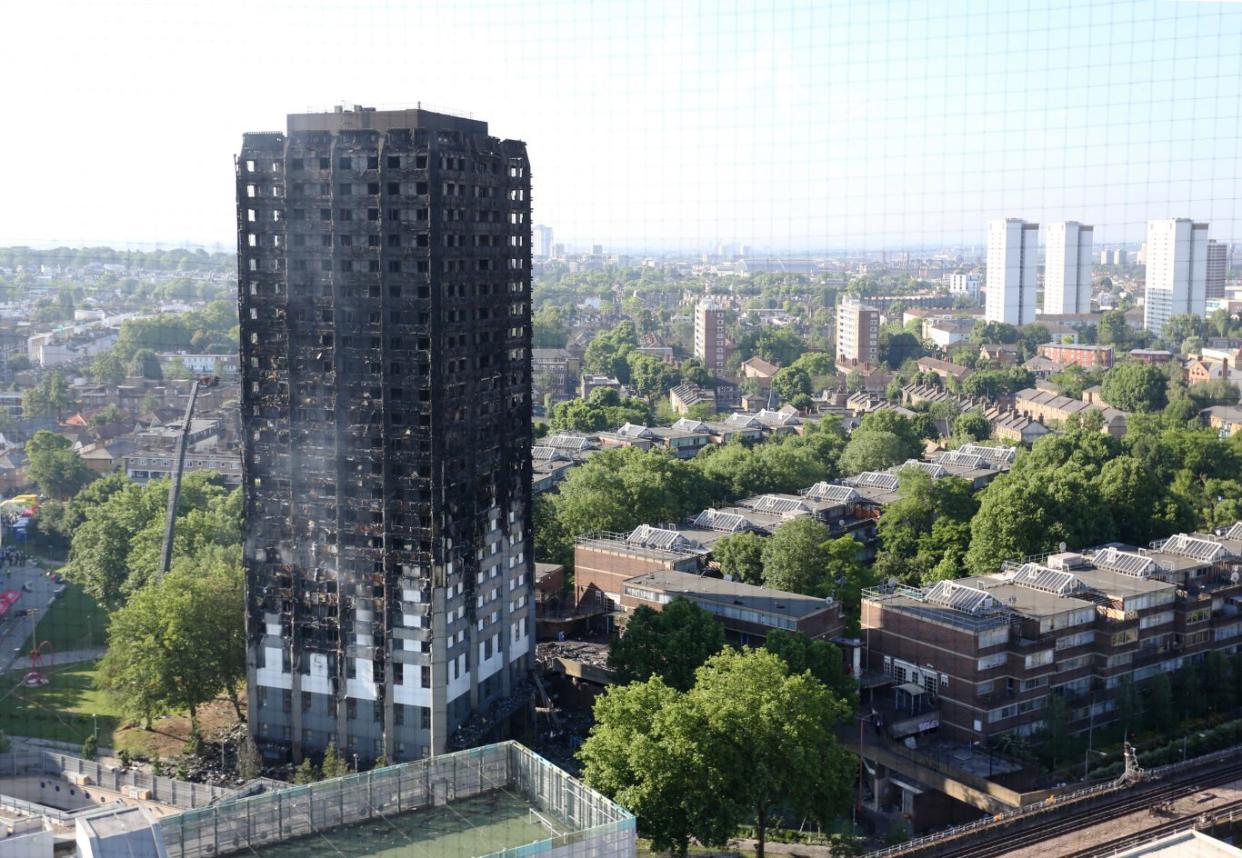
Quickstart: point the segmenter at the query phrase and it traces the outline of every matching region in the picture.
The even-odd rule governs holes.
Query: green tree
[[[922,455],[923,443],[919,425],[902,414],[889,410],[865,414],[859,426],[851,435],[840,457],[840,467],[843,473],[854,474],[870,470],[880,470]]]
[[[883,550],[907,561],[910,571],[905,577],[913,583],[920,583],[942,560],[949,559],[958,565],[969,544],[969,522],[979,507],[969,484],[959,478],[945,477],[936,480],[912,466],[901,470],[900,498],[886,506],[876,527]]]
[[[324,754],[321,770],[324,779],[342,777],[349,773],[349,765],[340,757],[334,737],[329,742]]]
[[[1204,320],[1201,316],[1193,314],[1180,314],[1169,317],[1162,325],[1160,339],[1173,351],[1178,351],[1184,341],[1192,338],[1201,339],[1205,332],[1205,325]]]
[[[980,411],[969,411],[961,414],[953,423],[953,433],[961,438],[973,441],[983,441],[989,439],[992,433],[992,427],[987,418]]]
[[[802,633],[776,629],[769,633],[764,643],[763,648],[778,655],[784,662],[790,675],[798,675],[808,671],[836,697],[846,702],[848,711],[852,712],[857,708],[858,694],[857,682],[847,671],[844,655],[839,647],[827,640],[813,640]]]
[[[92,362],[89,369],[89,373],[92,379],[101,384],[116,386],[126,379],[126,365],[115,350],[109,350],[98,355]]]
[[[722,801],[734,806],[738,818],[748,820],[756,830],[756,858],[763,858],[767,831],[775,815],[786,809],[825,828],[850,805],[856,763],[837,741],[832,725],[851,716],[848,706],[808,673],[790,676],[782,659],[773,653],[748,649],[741,652],[727,650],[709,660],[700,671],[689,697],[691,706],[701,714],[710,734],[714,770],[722,774],[728,787],[718,793]]]
[[[536,558],[540,561],[570,566],[573,560],[573,539],[564,529],[557,517],[555,505],[548,494],[542,493],[534,496],[532,504],[533,512],[534,549]]]
[[[94,474],[72,448],[72,443],[66,438],[46,430],[38,430],[26,445],[28,460],[26,469],[28,477],[36,483],[43,494],[60,499],[69,498],[90,482]]]
[[[151,349],[143,348],[134,353],[129,366],[129,374],[146,379],[158,380],[164,378],[157,354]]]
[[[829,590],[840,604],[846,623],[847,634],[856,634],[859,627],[861,593],[863,589],[875,585],[874,571],[861,560],[861,544],[851,536],[847,535],[834,539],[827,540],[822,547],[826,557],[829,574]]]
[[[681,691],[687,690],[693,685],[695,672],[708,658],[721,650],[725,644],[723,626],[709,613],[683,597],[676,597],[659,612],[641,605],[628,620],[623,634],[610,642],[608,663],[621,683],[642,682],[657,675],[671,687]]]
[[[728,536],[716,542],[712,549],[712,556],[719,564],[722,572],[736,580],[751,584],[762,584],[763,572],[762,557],[764,538],[751,531],[743,531]]]
[[[84,516],[73,531],[68,563],[63,569],[64,575],[82,586],[94,599],[112,610],[121,605],[129,593],[141,587],[153,574],[159,563],[164,529],[169,481],[164,479],[140,487],[128,481],[114,480],[99,496],[103,501],[79,510],[77,502],[70,502],[68,514]],[[174,557],[179,557],[209,546],[230,547],[240,545],[241,491],[228,492],[220,484],[216,475],[198,471],[184,476],[178,507],[178,522],[175,534]]]
[[[1164,408],[1167,403],[1167,389],[1168,378],[1160,368],[1149,364],[1136,362],[1118,364],[1109,370],[1104,376],[1101,388],[1101,397],[1113,407],[1127,412],[1156,412]]]
[[[1144,726],[1149,730],[1156,732],[1167,730],[1174,722],[1174,703],[1172,686],[1169,677],[1166,673],[1159,673],[1147,683],[1143,690]]]
[[[971,520],[971,538],[965,561],[973,572],[982,573],[998,568],[1002,561],[1052,551],[1062,541],[1074,549],[1116,540],[1118,531],[1109,505],[1101,503],[1099,478],[1105,465],[1123,450],[1117,440],[1071,421],[1065,433],[1041,438],[1027,454],[1019,456],[1010,472],[997,478],[980,494],[980,508]]]
[[[701,511],[707,504],[710,491],[707,481],[686,461],[675,459],[662,452],[624,448],[602,451],[571,471],[551,500],[561,530],[571,538],[599,530],[625,533],[648,521],[679,521],[691,513]]]
[[[1172,496],[1169,485],[1159,470],[1151,468],[1138,459],[1123,455],[1105,463],[1096,482],[1101,496],[1110,508],[1120,538],[1130,544],[1145,545],[1158,536],[1166,535],[1180,529],[1191,529],[1195,525],[1187,509]]]
[[[55,370],[41,380],[39,384],[22,392],[22,406],[23,414],[28,417],[47,417],[59,420],[64,412],[73,406],[73,399],[64,376],[60,370]]]
[[[1231,711],[1237,704],[1233,667],[1225,654],[1218,650],[1213,650],[1207,653],[1203,665],[1202,687],[1212,690],[1207,696],[1207,708],[1213,713]]]
[[[794,366],[788,366],[779,370],[772,380],[772,389],[781,397],[782,401],[788,402],[800,395],[810,395],[812,391],[812,379],[805,369]]]
[[[297,785],[305,785],[314,783],[321,780],[321,776],[309,757],[305,757],[294,771],[293,783]]]
[[[1207,705],[1200,679],[1198,667],[1188,661],[1183,667],[1174,672],[1171,679],[1172,695],[1176,717],[1179,721],[1199,717],[1205,713]]]
[[[904,362],[911,360],[915,360],[923,356],[924,352],[921,341],[917,335],[907,332],[891,333],[887,331],[881,332],[879,345],[882,358],[891,369],[899,369]]]
[[[1018,342],[1021,336],[1021,331],[1015,326],[1007,323],[987,321],[980,324],[975,325],[969,336],[970,343],[977,347],[982,344],[993,343],[1012,344]]]
[[[715,794],[726,785],[725,774],[714,772],[704,747],[707,730],[700,713],[687,704],[684,696],[655,677],[646,682],[611,686],[594,703],[595,724],[578,755],[583,764],[583,778],[590,785],[636,814],[639,832],[652,840],[652,849],[686,855],[692,838],[704,844],[723,845],[736,829],[736,818]]]
[[[1098,492],[1089,479],[1067,467],[1036,476],[1014,475],[999,478],[983,493],[980,509],[971,522],[971,541],[966,564],[977,574],[997,569],[1003,561],[1051,551],[1062,541],[1074,549],[1114,540],[1115,527],[1109,509],[1100,505]]]
[[[1010,367],[1003,369],[978,370],[964,379],[961,385],[962,391],[970,396],[985,397],[989,399],[998,399],[1013,395],[1022,390],[1033,386],[1035,382],[1034,374],[1021,367]]]
[[[1215,405],[1236,405],[1239,400],[1239,387],[1226,378],[1218,378],[1189,386],[1186,390],[1187,397],[1191,399],[1196,413],[1200,410]]]
[[[583,370],[589,373],[600,374],[618,378],[622,382],[629,382],[629,366],[626,360],[626,355],[638,346],[637,332],[632,321],[624,320],[608,331],[602,331],[594,337],[584,353],[583,360]]]
[[[565,314],[563,309],[550,305],[543,305],[532,316],[532,348],[563,348],[566,344],[569,334],[569,330],[565,320]]]
[[[1075,745],[1071,724],[1072,714],[1068,703],[1063,695],[1056,693],[1049,695],[1043,714],[1042,726],[1035,736],[1041,759],[1047,768],[1055,770],[1059,764],[1063,764],[1072,752]]]
[[[883,431],[864,431],[860,429],[853,432],[840,457],[840,468],[844,473],[851,474],[881,470],[904,461],[909,457],[909,449],[898,436],[891,432]]]
[[[828,589],[828,569],[829,555],[825,545],[829,535],[828,529],[817,520],[808,515],[786,523],[765,541],[762,552],[763,580],[765,585],[774,589],[810,595],[825,595]]]
[[[596,725],[579,753],[586,782],[636,813],[640,832],[653,839],[653,848],[685,854],[692,838],[708,846],[722,846],[741,823],[754,825],[758,842],[756,854],[762,858],[769,824],[784,810],[826,826],[849,805],[855,764],[836,740],[832,725],[848,716],[848,706],[807,672],[792,676],[779,656],[763,650],[724,650],[700,667],[693,688],[682,695],[656,678],[644,683],[612,687],[595,702]]]
[[[745,357],[757,355],[779,366],[787,366],[793,363],[807,351],[807,344],[797,333],[787,327],[768,327],[748,329],[737,338],[737,353]]]
[[[189,711],[193,734],[199,735],[198,709],[221,693],[234,689],[244,677],[245,651],[244,624],[244,581],[238,549],[231,557],[219,553],[197,558],[182,558],[162,581],[151,583],[137,592],[110,619],[108,651],[100,663],[99,684],[127,715],[149,720],[152,715],[177,710]]]
[[[1099,343],[1105,345],[1112,344],[1119,350],[1124,350],[1130,348],[1134,337],[1134,332],[1125,319],[1124,310],[1111,310],[1102,313],[1097,329],[1097,339]]]
[[[1118,687],[1116,710],[1116,722],[1121,731],[1123,737],[1132,735],[1140,729],[1143,719],[1143,701],[1141,692],[1129,676],[1123,676]]]

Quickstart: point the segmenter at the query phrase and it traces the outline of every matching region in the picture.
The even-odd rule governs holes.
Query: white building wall
[[[1208,223],[1194,223],[1185,218],[1149,221],[1145,248],[1146,282],[1144,328],[1160,337],[1165,322],[1172,316],[1186,314],[1204,316],[1206,312],[1206,272]]]
[[[1047,224],[1045,231],[1045,270],[1043,312],[1047,314],[1082,314],[1090,312],[1091,281],[1092,270],[1091,261],[1093,227],[1070,221]]]
[[[1036,280],[1038,257],[1038,225],[1014,218],[989,223],[987,237],[987,292],[985,314],[986,320],[1016,325],[1023,325],[1035,322]]]

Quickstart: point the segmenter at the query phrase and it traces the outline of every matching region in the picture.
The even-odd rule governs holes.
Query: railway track
[[[986,828],[963,832],[959,837],[940,837],[905,851],[895,851],[889,854],[907,856],[932,855],[951,855],[955,858],[992,858],[1134,812],[1147,809],[1158,801],[1176,799],[1242,778],[1242,761],[1226,763],[1208,771],[1171,772],[1158,779],[1140,783],[1105,797],[1089,800],[1081,811],[1058,818],[1048,816],[1057,813],[1055,809],[991,829]],[[1157,830],[1177,831],[1192,825],[1195,817],[1183,817],[1154,827],[1143,833],[1142,839],[1148,839]],[[1110,855],[1120,846],[1120,841],[1092,846],[1084,855]],[[1120,840],[1132,841],[1139,835],[1130,835]],[[1213,810],[1213,814],[1232,805]]]
[[[1214,808],[1201,814],[1183,816],[1145,830],[1139,834],[1129,835],[1099,844],[1095,844],[1087,849],[1072,853],[1066,858],[1105,858],[1155,838],[1202,826],[1201,822],[1210,825],[1227,819],[1231,820],[1242,816],[1242,799]]]

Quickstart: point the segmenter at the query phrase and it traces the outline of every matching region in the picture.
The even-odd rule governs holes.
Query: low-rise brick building
[[[924,689],[934,705],[923,709],[917,721],[895,720],[887,726],[894,739],[935,728],[954,741],[982,741],[1004,733],[1027,735],[1039,729],[1052,694],[1067,700],[1074,730],[1111,721],[1123,679],[1139,682],[1202,660],[1211,649],[1234,653],[1242,642],[1242,521],[1216,535],[1180,534],[1139,549],[1112,545],[1077,553],[1061,553],[1036,562],[1006,564],[999,572],[916,588],[897,586],[865,591],[862,603],[863,659],[867,670],[899,686],[912,683]]]
[[[801,633],[812,639],[829,639],[840,635],[843,627],[839,605],[834,600],[801,595],[743,583],[674,571],[655,571],[630,578],[623,583],[621,606],[628,614],[643,605],[659,611],[676,597],[683,597],[712,614],[722,623],[729,638],[740,644],[760,645],[774,628]]]
[[[1113,365],[1114,357],[1113,347],[1109,345],[1101,345],[1046,343],[1038,346],[1038,354],[1063,366],[1075,364],[1086,369],[1108,369]]]

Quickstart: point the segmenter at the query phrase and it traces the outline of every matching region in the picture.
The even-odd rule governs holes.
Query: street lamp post
[[[93,735],[97,745],[98,739],[98,731],[97,714],[92,713],[93,725]]]
[[[356,774],[359,770],[358,762],[359,756],[356,752],[353,754],[354,766],[354,770]]]

